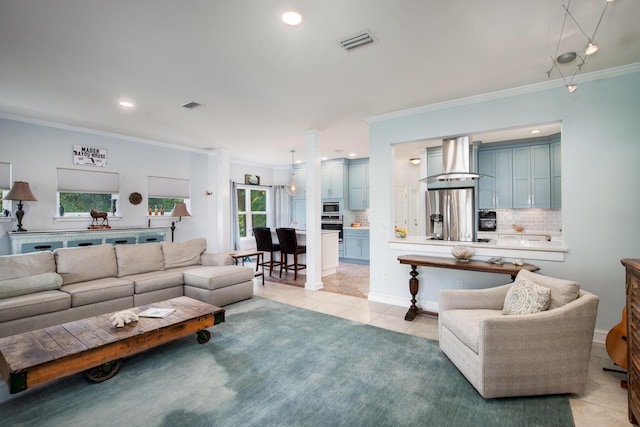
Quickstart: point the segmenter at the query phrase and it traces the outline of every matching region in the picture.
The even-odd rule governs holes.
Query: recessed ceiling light
[[[537,134],[541,132],[539,129],[533,129],[535,130],[531,130],[530,133],[533,134]]]
[[[288,11],[282,15],[282,20],[287,24],[293,26],[299,25],[302,21],[302,17],[298,12],[292,11]]]
[[[119,101],[119,105],[126,108],[132,108],[134,106],[133,102],[124,100],[120,100],[122,101]]]
[[[329,158],[325,156],[321,157],[322,162],[323,161],[325,161]]]
[[[355,157],[356,155],[356,153],[349,153],[349,157]]]

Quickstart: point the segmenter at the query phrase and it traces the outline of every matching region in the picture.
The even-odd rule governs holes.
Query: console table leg
[[[414,320],[419,310],[416,304],[416,296],[419,290],[419,280],[417,279],[418,273],[416,265],[411,265],[411,269],[410,273],[411,277],[409,280],[409,289],[412,296],[411,305],[408,311],[405,316],[405,321],[410,321]]]

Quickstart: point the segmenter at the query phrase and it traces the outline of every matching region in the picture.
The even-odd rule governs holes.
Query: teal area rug
[[[254,297],[250,300],[227,306],[227,322],[212,328],[212,339],[204,345],[197,344],[195,334],[126,359],[120,372],[113,378],[101,384],[87,383],[80,373],[10,396],[6,387],[0,384],[0,418],[4,425],[21,426],[361,426],[574,426],[567,396],[554,396],[484,400],[440,351],[437,342],[394,332]]]

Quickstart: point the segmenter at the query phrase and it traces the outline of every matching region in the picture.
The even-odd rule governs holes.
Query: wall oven
[[[341,215],[327,215],[323,214],[321,217],[321,229],[326,230],[335,230],[339,232],[339,241],[342,242],[343,238],[343,220]]]

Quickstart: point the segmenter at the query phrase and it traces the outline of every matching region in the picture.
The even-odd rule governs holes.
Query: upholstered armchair
[[[514,283],[493,288],[477,290],[444,290],[440,292],[439,309],[439,344],[441,349],[459,370],[484,398],[571,393],[581,393],[585,389],[599,297],[579,289],[577,283],[548,277],[522,270]],[[502,314],[509,289],[520,279],[527,279],[551,289],[549,308],[533,314]]]

